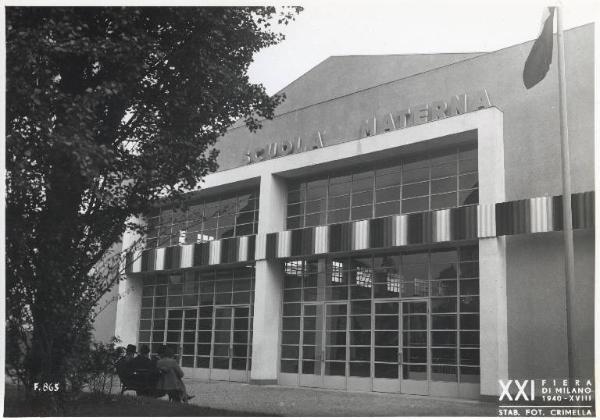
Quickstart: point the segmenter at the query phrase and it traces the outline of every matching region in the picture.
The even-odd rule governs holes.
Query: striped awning
[[[534,198],[494,204],[481,204],[434,211],[389,216],[380,218],[299,229],[288,231],[266,234],[266,259],[273,259],[306,256],[327,253],[428,244],[520,234],[558,231],[562,230],[562,196]],[[573,229],[591,228],[594,224],[594,192],[572,194]]]
[[[389,216],[380,218],[297,229],[259,235],[244,236],[199,243],[136,251],[127,254],[127,272],[134,273],[206,266],[251,261],[264,258],[274,259],[373,249],[432,244],[463,240],[471,240],[510,235],[558,231],[562,230],[562,196],[547,196],[494,204],[481,204],[434,211]],[[594,224],[594,192],[572,194],[573,229],[593,228]]]
[[[255,260],[255,249],[256,235],[251,235],[224,239],[201,243],[180,245],[168,247],[140,250],[127,253],[126,269],[127,273],[135,273],[197,267],[233,263]]]

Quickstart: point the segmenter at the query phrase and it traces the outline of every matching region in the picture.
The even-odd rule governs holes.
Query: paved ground
[[[196,396],[190,403],[208,407],[287,416],[497,416],[497,404],[474,401],[444,399],[393,394],[358,392],[347,392],[276,386],[263,386],[225,382],[206,382],[194,380],[185,380],[188,392]]]

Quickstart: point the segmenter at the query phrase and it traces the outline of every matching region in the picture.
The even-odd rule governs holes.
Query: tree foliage
[[[248,7],[176,8],[91,8],[10,7],[6,9],[7,245],[7,333],[13,353],[9,359],[28,385],[35,381],[64,381],[77,340],[89,333],[90,310],[119,275],[114,269],[118,264],[108,265],[114,275],[101,276],[93,269],[119,237],[127,220],[148,210],[151,202],[164,194],[173,197],[196,187],[201,178],[217,168],[215,142],[236,119],[244,119],[250,130],[257,130],[261,118],[271,118],[282,97],[269,97],[262,86],[250,83],[246,74],[254,53],[284,39],[274,28],[274,23],[285,24],[293,20],[299,8]]]

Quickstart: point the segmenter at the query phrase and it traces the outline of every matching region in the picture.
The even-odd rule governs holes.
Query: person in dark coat
[[[125,356],[120,358],[116,363],[116,367],[117,373],[121,376],[130,376],[133,372],[133,368],[132,363],[135,358],[136,350],[136,345],[129,344],[126,348]]]
[[[131,359],[135,358],[136,352],[136,346],[131,344],[128,344],[126,348],[126,353],[125,357],[129,359]]]
[[[145,344],[140,346],[140,351],[137,357],[134,358],[132,362],[132,366],[134,370],[142,369],[147,370],[152,370],[156,369],[156,361],[153,361],[149,356],[150,351],[149,346]]]
[[[160,375],[160,371],[156,366],[156,362],[149,357],[150,348],[145,344],[140,347],[140,351],[137,357],[134,358],[131,362],[131,366],[134,374],[137,392],[138,395],[147,395],[152,396],[155,391],[157,382]]]

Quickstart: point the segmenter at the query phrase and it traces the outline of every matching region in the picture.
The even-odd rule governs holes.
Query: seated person
[[[156,366],[156,362],[150,359],[149,354],[150,351],[148,346],[144,344],[140,348],[139,355],[131,361],[131,366],[133,373],[133,382],[135,385],[138,395],[152,395],[158,379],[160,375],[160,371]]]
[[[150,358],[149,354],[150,352],[148,345],[144,344],[140,346],[140,351],[137,357],[135,357],[131,363],[134,370],[142,369],[143,370],[152,370],[156,369],[156,362]]]
[[[161,345],[158,352],[160,358],[157,362],[157,368],[161,370],[163,373],[160,377],[157,384],[157,389],[165,391],[174,399],[178,401],[182,400],[185,402],[194,397],[187,394],[186,387],[181,379],[184,375],[182,371],[174,357],[171,349],[165,345]]]
[[[116,363],[116,367],[117,373],[121,376],[130,376],[133,372],[132,363],[135,358],[136,350],[136,346],[131,344],[127,345],[125,356],[121,357]]]

